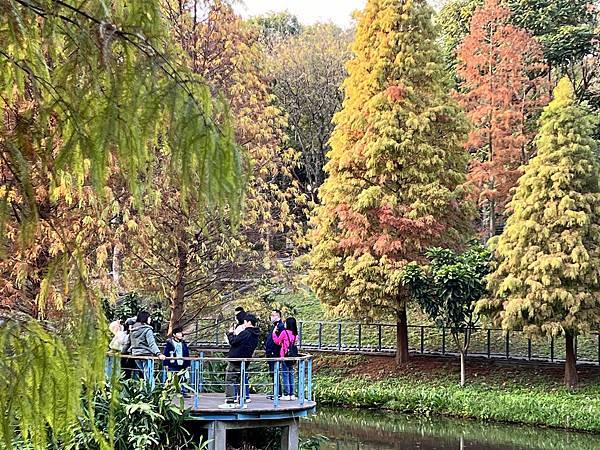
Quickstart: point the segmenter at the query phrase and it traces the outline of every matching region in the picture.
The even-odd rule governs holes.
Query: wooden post
[[[342,342],[342,324],[338,322],[337,329],[337,348],[339,352],[341,350]]]
[[[299,427],[298,422],[294,421],[287,426],[283,427],[282,426],[281,444],[281,450],[299,450]]]
[[[361,344],[362,338],[362,325],[360,322],[358,325],[358,350],[360,351],[362,346],[362,342]],[[600,351],[599,354],[600,356]]]

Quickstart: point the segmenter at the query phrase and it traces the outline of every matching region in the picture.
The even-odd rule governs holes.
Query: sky
[[[301,23],[306,24],[311,24],[317,22],[326,22],[331,21],[342,27],[346,27],[350,25],[352,20],[351,16],[353,11],[364,7],[366,0],[241,0],[235,9],[244,17],[259,15],[270,12],[278,12],[287,11],[297,16]]]

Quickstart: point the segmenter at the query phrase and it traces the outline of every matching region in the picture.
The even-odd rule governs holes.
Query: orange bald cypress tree
[[[469,175],[469,179],[481,209],[481,219],[487,236],[494,236],[499,224],[503,222],[502,215],[510,197],[510,191],[515,185],[521,173],[520,166],[526,163],[531,155],[530,145],[535,133],[531,126],[531,119],[537,115],[548,100],[548,87],[544,77],[543,53],[540,46],[528,32],[509,23],[511,13],[509,9],[499,6],[498,0],[487,0],[484,5],[477,9],[471,21],[469,34],[458,49],[459,64],[456,71],[460,80],[460,92],[459,99],[474,127],[469,136],[467,147],[473,156]]]

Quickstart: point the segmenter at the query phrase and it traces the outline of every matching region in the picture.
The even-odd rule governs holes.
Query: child
[[[178,358],[189,358],[189,348],[184,339],[183,330],[180,326],[173,329],[171,338],[167,340],[164,350],[164,354],[166,358],[163,364],[170,372],[175,372],[179,373],[186,370],[186,374],[182,374],[182,381],[185,381],[187,377],[187,370],[190,365],[190,360],[180,359]],[[187,392],[185,388],[182,387],[182,393],[187,397]]]
[[[114,336],[109,345],[110,349],[116,352],[122,353],[129,345],[129,336],[122,325],[120,320],[115,320],[109,325],[109,329],[113,334]]]

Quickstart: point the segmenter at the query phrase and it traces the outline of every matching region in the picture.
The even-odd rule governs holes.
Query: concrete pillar
[[[297,421],[293,421],[287,426],[282,427],[281,444],[281,450],[299,450],[299,426]]]
[[[208,442],[209,440],[208,449],[211,450],[226,450],[226,428],[224,423],[219,421],[213,421],[208,427]]]

